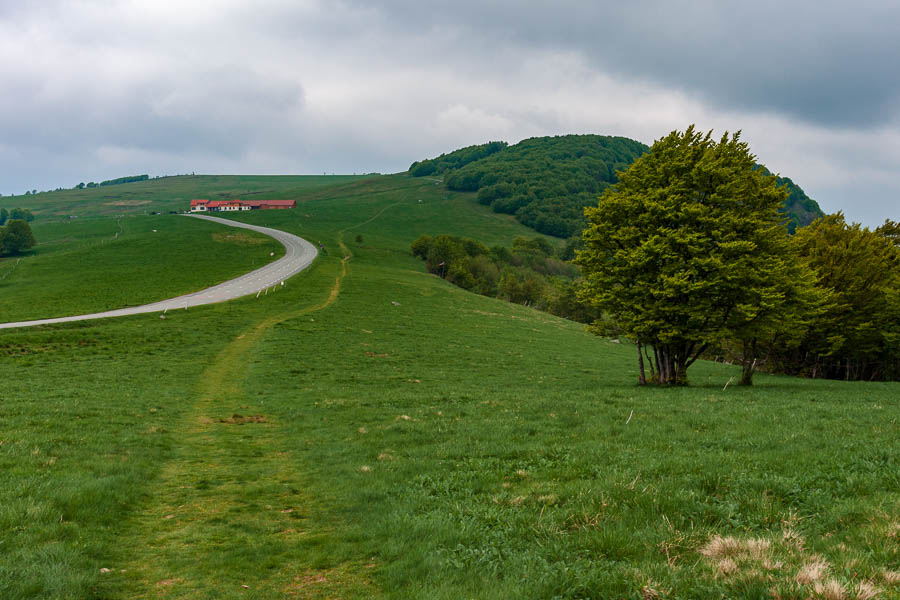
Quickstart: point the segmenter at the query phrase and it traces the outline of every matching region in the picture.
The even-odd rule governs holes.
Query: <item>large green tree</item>
[[[788,235],[779,209],[787,193],[776,185],[776,178],[756,166],[755,159],[738,133],[717,140],[690,127],[684,132],[675,131],[655,142],[648,153],[636,160],[600,198],[597,206],[585,210],[589,223],[583,234],[584,248],[576,257],[587,278],[582,297],[604,312],[617,328],[637,343],[640,383],[686,384],[688,369],[709,346],[728,336],[752,340],[779,326],[792,300],[792,281],[799,275],[790,254]],[[645,363],[649,363],[650,377],[646,376]]]

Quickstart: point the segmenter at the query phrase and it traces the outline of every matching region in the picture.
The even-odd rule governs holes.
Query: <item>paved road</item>
[[[286,252],[283,257],[263,267],[239,277],[209,288],[197,292],[150,304],[97,313],[19,322],[0,323],[0,329],[35,326],[47,324],[114,317],[179,309],[221,302],[244,296],[254,294],[276,285],[309,266],[317,255],[315,246],[302,238],[286,232],[265,227],[250,225],[222,218],[196,215],[190,217],[221,223],[229,226],[253,230],[275,238],[285,246]]]

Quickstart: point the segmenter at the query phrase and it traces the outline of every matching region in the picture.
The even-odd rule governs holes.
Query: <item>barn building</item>
[[[256,200],[250,201],[235,199],[225,201],[221,201],[204,199],[193,199],[190,205],[190,212],[194,213],[211,212],[229,212],[253,210],[291,209],[296,207],[296,201],[292,200]]]

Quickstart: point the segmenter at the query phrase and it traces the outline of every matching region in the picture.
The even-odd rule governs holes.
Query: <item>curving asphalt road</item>
[[[192,217],[221,223],[229,226],[253,230],[275,238],[285,246],[286,252],[284,256],[269,264],[239,277],[197,292],[149,304],[96,313],[18,322],[0,323],[0,329],[34,326],[48,324],[115,317],[179,309],[221,302],[257,293],[282,282],[310,265],[317,255],[317,251],[314,245],[295,235],[271,228],[246,224],[222,218],[197,215],[188,215]]]

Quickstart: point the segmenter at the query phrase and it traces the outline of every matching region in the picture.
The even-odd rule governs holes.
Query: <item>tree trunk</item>
[[[659,360],[659,384],[673,385],[682,384],[683,364],[683,360],[673,348],[669,346],[665,346],[658,350]]]
[[[657,377],[657,383],[661,383],[663,379],[663,372],[660,354],[658,347],[654,346],[654,353],[656,369]]]
[[[642,351],[642,345],[639,341],[636,345],[638,354],[639,374],[639,384],[643,386],[647,383],[645,374],[643,354]]]
[[[658,377],[655,368],[655,364],[653,359],[647,350],[646,346],[643,346],[644,350],[646,362],[650,365],[650,372],[651,380],[658,381]]]
[[[686,375],[688,358],[686,349],[682,349],[676,359],[675,376],[674,381],[670,382],[676,385],[687,385],[688,381]]]
[[[658,350],[659,360],[659,383],[664,384],[668,383],[669,377],[669,367],[668,352],[666,348],[662,348]]]
[[[752,386],[752,380],[757,362],[757,343],[755,337],[752,341],[743,340],[743,350],[742,373],[740,383],[743,386]]]

